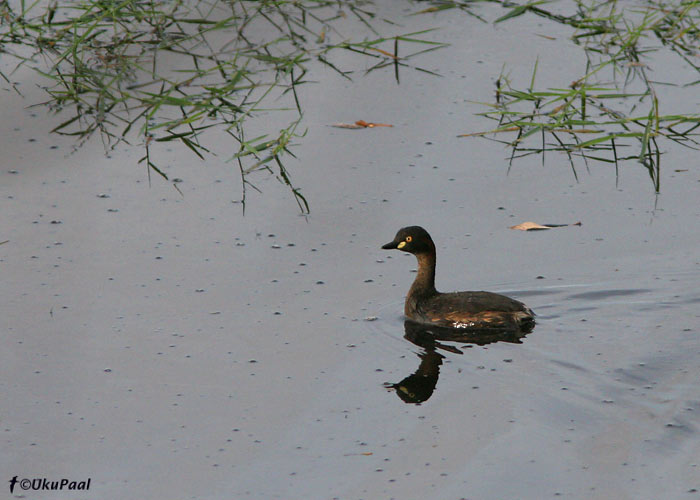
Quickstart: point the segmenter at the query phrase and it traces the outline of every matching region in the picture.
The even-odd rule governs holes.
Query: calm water
[[[162,152],[185,197],[157,179],[150,188],[142,168],[133,168],[141,151],[118,151],[108,160],[96,143],[70,156],[70,144],[47,134],[51,126],[40,112],[33,118],[9,92],[2,97],[7,119],[1,131],[3,155],[0,210],[4,217],[0,248],[3,330],[3,445],[0,454],[6,477],[92,478],[91,490],[75,498],[534,499],[689,499],[700,498],[700,318],[700,246],[697,153],[673,148],[665,154],[661,196],[655,197],[646,173],[634,162],[624,165],[617,183],[612,167],[593,164],[574,180],[565,157],[523,159],[506,174],[508,152],[495,142],[455,137],[491,125],[472,114],[483,109],[469,101],[489,101],[502,64],[507,63],[514,78],[529,78],[535,59],[554,87],[567,85],[582,67],[578,50],[535,35],[567,36],[567,30],[528,18],[496,28],[461,15],[406,19],[397,5],[386,16],[401,17],[403,33],[431,23],[443,27],[434,37],[453,44],[420,60],[445,77],[406,72],[397,87],[389,70],[349,82],[321,70],[319,84],[302,88],[308,132],[291,172],[313,207],[310,217],[300,217],[283,186],[260,176],[261,195],[251,193],[246,218],[241,217],[236,166],[215,159],[202,164],[179,151]],[[380,250],[400,226],[419,224],[430,230],[438,249],[437,287],[442,291],[484,289],[509,294],[527,303],[538,315],[538,326],[519,343],[497,342],[484,345],[454,342],[427,349],[404,338],[403,298],[413,278],[414,257]],[[414,374],[426,359],[425,369],[437,374],[429,397],[421,405],[407,404],[386,387]],[[582,226],[525,233],[507,227],[528,220],[544,223],[582,222]],[[360,120],[393,123],[393,128],[356,131],[331,128],[330,123]],[[27,498],[66,498],[64,494],[27,492]]]

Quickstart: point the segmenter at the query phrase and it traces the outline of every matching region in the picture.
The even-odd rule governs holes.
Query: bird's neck
[[[417,254],[418,268],[417,275],[409,291],[409,296],[413,297],[433,295],[437,293],[435,286],[435,276],[436,256],[434,252]]]

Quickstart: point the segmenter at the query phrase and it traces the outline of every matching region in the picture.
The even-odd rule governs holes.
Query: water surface
[[[698,172],[672,172],[690,166],[697,156],[685,149],[667,151],[661,196],[655,197],[644,169],[626,163],[617,181],[612,167],[594,164],[574,181],[566,158],[524,159],[507,173],[508,151],[493,142],[456,138],[457,134],[485,128],[470,100],[489,100],[503,62],[515,73],[528,76],[538,55],[541,74],[562,83],[579,69],[578,50],[535,36],[544,29],[535,18],[496,28],[457,14],[433,18],[443,29],[434,36],[454,45],[423,60],[445,75],[441,78],[410,72],[396,87],[389,70],[349,82],[326,70],[319,85],[301,87],[308,132],[291,172],[313,208],[310,217],[299,217],[287,192],[272,179],[258,179],[263,195],[251,193],[246,217],[241,217],[239,176],[223,159],[201,163],[177,150],[163,152],[170,176],[183,178],[179,192],[156,179],[150,187],[142,169],[134,167],[141,151],[119,150],[106,159],[97,143],[69,155],[71,144],[46,134],[52,125],[40,114],[33,118],[10,93],[3,94],[1,212],[4,216],[0,250],[3,329],[3,446],[0,455],[5,476],[92,477],[91,492],[74,498],[293,498],[386,499],[700,498],[699,279]],[[462,353],[440,348],[439,378],[429,398],[419,405],[407,404],[386,388],[415,372],[428,350],[404,339],[403,298],[413,278],[414,257],[379,249],[400,227],[417,224],[429,229],[438,248],[437,287],[443,291],[470,289],[503,292],[525,302],[539,314],[536,329],[518,343],[448,343]],[[582,222],[582,226],[535,232],[510,231],[507,227],[528,220],[550,223]],[[395,124],[393,128],[351,131],[326,126],[361,119]],[[425,24],[425,18],[401,18],[404,32]],[[391,8],[387,15],[401,16],[406,6]],[[26,493],[30,498],[60,498],[51,494]]]

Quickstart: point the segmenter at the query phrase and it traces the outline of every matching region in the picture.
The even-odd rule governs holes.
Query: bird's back
[[[407,308],[406,315],[416,321],[455,328],[522,328],[530,323],[534,323],[534,313],[521,302],[499,294],[484,291],[472,292],[439,293],[415,301],[412,308]]]

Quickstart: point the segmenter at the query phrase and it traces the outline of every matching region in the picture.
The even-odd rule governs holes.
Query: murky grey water
[[[240,217],[238,174],[224,161],[194,162],[177,151],[163,153],[185,197],[158,180],[149,188],[143,170],[132,168],[140,151],[121,152],[106,160],[96,144],[67,157],[70,145],[46,134],[51,127],[41,114],[32,119],[12,95],[4,94],[2,179],[0,269],[2,288],[3,443],[0,458],[5,476],[92,478],[91,491],[70,498],[266,498],[617,499],[700,498],[700,308],[700,247],[697,154],[675,148],[666,154],[662,193],[656,200],[646,173],[635,164],[624,165],[617,188],[613,169],[594,164],[575,183],[565,158],[522,160],[507,174],[506,150],[490,142],[455,138],[456,134],[483,128],[468,100],[487,100],[504,60],[516,74],[528,75],[538,54],[548,53],[539,71],[563,83],[575,51],[552,52],[548,42],[531,34],[545,29],[532,20],[494,29],[458,15],[435,18],[453,47],[425,58],[444,78],[408,72],[398,88],[387,74],[373,74],[349,83],[326,71],[321,84],[304,89],[309,131],[292,174],[312,204],[312,216],[300,218],[283,187],[261,177],[262,196],[251,193],[246,218]],[[414,257],[380,250],[400,226],[419,224],[430,230],[438,248],[437,286],[440,290],[483,289],[509,294],[533,307],[539,324],[521,343],[445,343],[463,352],[438,347],[441,363],[434,391],[421,405],[406,404],[387,388],[415,372],[428,351],[405,339],[401,302],[413,278]],[[527,233],[506,228],[526,220],[559,223],[582,221],[582,226]],[[352,131],[325,126],[359,119],[393,123],[395,128]],[[66,498],[66,494],[28,493],[26,498]],[[420,25],[411,17],[404,31]]]

